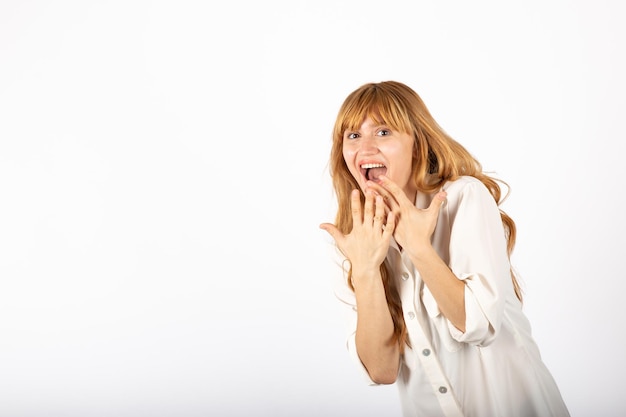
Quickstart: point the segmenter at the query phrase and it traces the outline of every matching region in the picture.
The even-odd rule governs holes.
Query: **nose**
[[[368,135],[364,135],[361,140],[360,143],[360,151],[368,154],[375,153],[378,151],[376,139],[374,136]]]

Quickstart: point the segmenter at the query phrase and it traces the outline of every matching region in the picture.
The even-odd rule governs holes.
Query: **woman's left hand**
[[[445,200],[447,195],[445,191],[441,191],[435,195],[428,208],[419,210],[398,185],[385,176],[380,176],[378,182],[371,181],[367,183],[368,188],[382,196],[388,209],[393,212],[396,220],[396,225],[393,236],[398,244],[410,252],[417,251],[425,245],[430,245],[430,239],[433,233],[438,219],[439,211]]]

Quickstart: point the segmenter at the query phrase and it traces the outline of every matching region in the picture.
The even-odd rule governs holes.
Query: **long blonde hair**
[[[452,138],[438,125],[417,93],[405,84],[393,80],[377,83],[367,83],[355,90],[345,99],[338,113],[332,135],[333,139],[330,160],[330,172],[338,205],[335,224],[342,233],[347,234],[352,230],[352,216],[350,208],[350,194],[353,189],[359,188],[357,181],[350,173],[343,156],[343,136],[345,131],[358,130],[365,119],[370,118],[375,124],[386,125],[395,130],[413,135],[415,142],[412,169],[412,180],[419,191],[429,193],[439,190],[446,181],[452,181],[462,176],[471,176],[477,178],[487,187],[498,206],[505,200],[499,183],[509,188],[505,182],[485,174],[480,163],[460,144]],[[398,292],[391,278],[389,267],[383,262],[380,269],[389,308],[394,324],[394,339],[400,343],[401,350],[408,343],[408,339]],[[516,240],[516,227],[514,222],[505,212],[499,209],[507,241],[507,251],[510,259]],[[515,292],[518,298],[522,301],[522,292],[512,268],[511,276]],[[350,278],[347,283],[352,286]]]

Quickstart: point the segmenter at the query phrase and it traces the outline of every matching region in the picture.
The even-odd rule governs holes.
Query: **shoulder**
[[[442,189],[447,192],[449,196],[453,196],[469,194],[486,194],[491,195],[489,191],[485,185],[478,179],[474,177],[470,176],[462,176],[457,179],[453,181],[449,181],[445,183]]]
[[[477,178],[469,176],[462,176],[455,180],[447,182],[442,189],[447,192],[447,204],[449,209],[456,210],[460,205],[467,206],[488,206],[497,207],[495,200],[487,187]]]

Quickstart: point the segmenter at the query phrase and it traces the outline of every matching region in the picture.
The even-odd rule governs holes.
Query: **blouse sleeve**
[[[461,332],[448,321],[448,328],[450,334],[456,341],[481,346],[489,345],[496,337],[501,325],[506,295],[513,291],[511,278],[510,265],[506,247],[506,238],[498,206],[489,191],[480,181],[473,179],[461,184],[454,184],[448,192],[449,197],[445,211],[450,229],[449,250],[449,266],[455,275],[465,283],[465,303],[466,321],[465,332]],[[458,191],[454,190],[458,186]]]
[[[349,262],[335,246],[331,244],[331,257],[336,267],[336,273],[334,274],[332,283],[335,296],[339,300],[341,309],[343,313],[346,326],[347,335],[346,346],[350,357],[357,366],[365,382],[370,385],[379,385],[371,379],[367,370],[359,358],[356,347],[356,339],[357,315],[356,298],[354,292],[350,287],[348,283],[348,275],[350,267]]]

